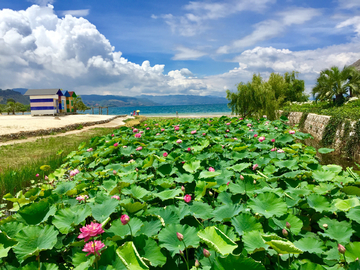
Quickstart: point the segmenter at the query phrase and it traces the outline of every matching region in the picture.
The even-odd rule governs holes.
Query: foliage
[[[349,136],[345,146],[345,151],[349,157],[353,157],[355,153],[357,153],[359,147],[360,141],[360,121],[359,119],[356,123],[354,128],[353,129],[352,135]],[[344,131],[345,133],[345,130]],[[349,132],[350,134],[350,131]]]
[[[338,130],[341,126],[343,122],[343,119],[340,117],[334,116],[330,118],[330,119],[324,130],[322,140],[321,142],[323,146],[328,146],[332,145],[335,141],[335,137]]]
[[[304,128],[305,122],[309,113],[307,112],[303,112],[305,113],[302,113],[299,123],[299,129],[302,130]]]
[[[254,74],[251,82],[245,83],[242,82],[237,85],[237,93],[234,93],[227,90],[227,98],[230,102],[228,105],[232,112],[243,117],[255,117],[259,118],[263,115],[267,115],[269,119],[276,119],[276,110],[285,103],[291,101],[305,101],[309,98],[304,93],[305,88],[303,80],[297,80],[297,73],[293,71],[292,73],[285,73],[284,76],[276,73],[271,74],[268,81],[264,81],[260,75]]]
[[[83,112],[89,109],[91,109],[85,105],[82,100],[81,96],[78,96],[73,99],[73,105],[74,111],[75,113],[78,109],[78,111],[82,111]]]
[[[338,67],[334,66],[328,69],[321,71],[316,83],[315,87],[312,89],[312,93],[316,100],[327,101],[331,103],[333,102],[333,97],[335,97],[334,102],[335,104],[340,105],[344,103],[345,99],[345,95],[355,96],[360,94],[360,73],[355,67],[349,66],[345,66],[341,71]]]
[[[343,106],[333,106],[333,104],[327,102],[323,102],[300,104],[292,104],[283,106],[281,109],[285,111],[296,112],[302,112],[313,113],[321,115],[338,116],[344,119],[347,118],[347,119],[356,120],[360,119],[360,99],[358,100],[352,101],[342,105]]]
[[[296,141],[311,137],[298,131],[293,132],[280,120],[272,121],[221,117],[216,119],[186,119],[148,120],[135,129],[123,127],[111,134],[82,143],[77,150],[70,153],[62,166],[49,176],[49,182],[13,196],[9,194],[3,198],[14,203],[15,214],[0,221],[0,252],[1,258],[0,267],[4,269],[95,269],[195,269],[196,259],[200,269],[356,269],[360,236],[358,232],[360,223],[359,179],[350,171],[343,171],[340,166],[332,165],[322,166],[315,157],[316,151]],[[96,234],[92,234],[91,240],[106,245],[97,254],[88,253],[89,247],[79,236],[92,221],[101,227]],[[129,216],[130,222],[124,222],[123,216]],[[338,250],[340,243],[345,249]]]

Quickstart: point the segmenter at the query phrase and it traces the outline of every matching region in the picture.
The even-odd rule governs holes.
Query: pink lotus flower
[[[235,137],[232,139],[237,140],[239,140]]]
[[[125,215],[122,215],[120,219],[121,219],[121,223],[124,225],[128,224],[129,220],[130,222],[130,217],[128,215],[124,214]]]
[[[158,123],[156,123],[155,126],[158,126]]]
[[[206,133],[202,133],[203,136],[206,136]]]
[[[273,151],[272,152],[276,151],[276,148],[273,148],[269,151]]]
[[[227,129],[226,132],[229,132],[231,130]]]
[[[44,179],[47,180],[49,179],[48,176],[45,176]]]
[[[113,137],[114,137],[114,134],[110,135]]]
[[[144,131],[139,131],[140,134],[143,134]]]
[[[162,127],[161,132],[165,131],[164,127],[163,129]]]
[[[136,161],[133,159],[129,160],[128,163],[131,163]]]
[[[174,128],[177,132],[179,129],[179,127],[177,126]]]
[[[151,128],[147,127],[146,130],[149,130]]]
[[[253,125],[249,123],[248,122],[247,126],[250,127]]]
[[[231,181],[227,182],[227,186],[229,186],[230,182]]]
[[[133,136],[135,136],[135,138],[141,138],[142,135],[139,133],[137,133]]]
[[[182,140],[180,139],[175,142],[179,144],[182,143]]]
[[[70,171],[70,176],[72,177],[79,173],[79,170],[77,169]]]
[[[256,169],[258,166],[258,164],[254,164],[252,168],[253,170],[257,170]]]
[[[91,224],[89,224],[84,227],[80,228],[81,234],[77,237],[81,239],[84,238],[85,243],[86,242],[91,238],[89,237],[94,237],[103,233],[104,233],[104,231],[100,223],[95,223],[91,222]]]
[[[189,151],[190,153],[191,149],[190,147],[186,149],[188,150],[186,151]]]
[[[36,177],[39,177],[39,174],[36,174]]]
[[[144,124],[144,126],[147,126],[147,124]]]
[[[137,133],[138,131],[137,127],[136,129],[135,127],[133,130],[133,133]]]
[[[165,151],[163,154],[163,157],[167,157],[168,155],[167,151],[166,153]]]
[[[161,135],[160,133],[157,133],[156,136]]]
[[[186,194],[183,199],[184,199],[185,202],[188,203],[191,201],[191,195],[187,194]]]
[[[256,134],[254,134],[255,139],[258,135]]]
[[[93,151],[93,148],[89,148],[88,147],[87,152],[89,152]]]
[[[114,195],[110,198],[113,198],[119,200],[120,200],[120,197],[118,195]]]
[[[125,146],[124,144],[123,148],[127,148],[126,144]]]
[[[295,134],[295,131],[294,130],[290,130],[289,133],[290,134]]]
[[[212,167],[211,166],[208,170],[211,172],[215,172],[215,169]]]
[[[116,143],[115,142],[114,147],[116,147],[120,144]]]
[[[284,150],[280,149],[278,149],[277,152],[280,153],[284,153]]]
[[[243,120],[243,118],[239,118],[239,120]]]
[[[278,129],[278,127],[275,127],[275,129]]]
[[[192,133],[190,134],[194,134],[198,131],[194,130],[190,132]]]
[[[232,123],[227,122],[229,123],[226,123],[226,125],[230,125]]]
[[[261,137],[260,136],[258,140],[260,141],[258,142],[263,142],[265,139],[266,138],[262,136]]]
[[[274,144],[275,140],[276,139],[271,139],[271,143],[272,141]]]
[[[249,131],[253,132],[255,130],[251,129]]]
[[[76,200],[78,200],[78,202],[85,201],[87,201],[85,200],[89,198],[88,195],[80,195],[76,197]]]
[[[136,148],[136,151],[138,151],[142,150],[142,147],[140,146]]]
[[[105,243],[104,245],[101,241],[93,241],[85,244],[84,249],[83,247],[82,251],[87,252],[89,252],[85,255],[87,256],[91,254],[98,254],[96,255],[100,256],[100,253],[98,251],[105,247]]]

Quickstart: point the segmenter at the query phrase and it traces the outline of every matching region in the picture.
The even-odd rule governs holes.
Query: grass
[[[79,144],[92,138],[98,136],[102,136],[111,133],[116,129],[112,128],[93,128],[77,134],[72,134],[67,136],[51,137],[45,138],[47,137],[40,138],[33,142],[20,143],[11,145],[5,145],[0,147],[0,156],[5,158],[0,158],[0,193],[1,197],[5,194],[9,192],[13,194],[29,185],[31,180],[36,179],[35,175],[38,173],[42,175],[40,168],[43,165],[48,165],[52,168],[49,173],[53,171],[62,164],[62,159],[69,153],[77,149]],[[59,150],[63,150],[62,155],[57,155]]]

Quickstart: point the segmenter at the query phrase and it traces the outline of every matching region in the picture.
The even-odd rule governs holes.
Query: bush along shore
[[[296,141],[309,138],[310,135],[291,129],[280,120],[268,121],[265,117],[258,120],[221,117],[217,119],[184,119],[148,120],[133,128],[123,127],[111,134],[94,138],[69,154],[63,164],[53,173],[48,175],[47,181],[25,192],[18,192],[15,196],[8,194],[3,198],[14,203],[14,214],[0,221],[0,269],[229,269],[358,269],[360,253],[360,201],[360,177],[350,167],[345,170],[336,165],[320,165],[315,156],[317,150]],[[321,148],[318,152],[327,153],[333,149]]]

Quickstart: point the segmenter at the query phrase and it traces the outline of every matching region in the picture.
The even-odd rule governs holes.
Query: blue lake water
[[[109,115],[123,115],[125,114],[130,115],[132,111],[140,110],[140,115],[153,116],[176,116],[177,111],[179,116],[194,115],[216,115],[223,114],[227,115],[231,114],[231,110],[227,106],[227,104],[211,104],[209,105],[184,105],[162,106],[148,106],[126,107],[109,107]],[[99,111],[96,107],[94,110],[94,114],[99,114]],[[92,113],[91,109],[84,112],[86,114],[90,114]],[[102,114],[106,114],[108,112],[104,108]]]

